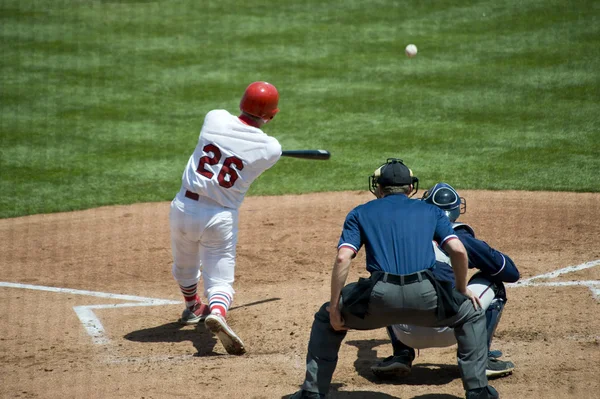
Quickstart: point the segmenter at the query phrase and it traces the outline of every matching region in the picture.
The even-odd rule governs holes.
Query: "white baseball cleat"
[[[207,329],[217,336],[225,348],[228,354],[237,355],[242,355],[247,352],[242,341],[227,324],[223,316],[219,314],[212,314],[207,316],[204,322]]]

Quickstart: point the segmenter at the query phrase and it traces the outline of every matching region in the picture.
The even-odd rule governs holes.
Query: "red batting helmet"
[[[258,117],[266,121],[271,120],[279,110],[277,107],[279,97],[277,89],[270,83],[259,81],[250,84],[246,89],[240,103],[240,110],[253,116]]]

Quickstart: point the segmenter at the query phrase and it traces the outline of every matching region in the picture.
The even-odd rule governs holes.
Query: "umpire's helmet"
[[[421,199],[425,202],[436,206],[442,209],[447,215],[451,222],[455,222],[459,215],[466,213],[466,200],[458,195],[457,191],[453,187],[448,184],[442,182],[436,184],[429,190],[424,193]]]
[[[376,191],[378,185],[382,187],[395,186],[404,186],[413,185],[412,190],[409,196],[415,195],[418,191],[418,185],[419,179],[415,176],[413,176],[412,170],[403,163],[402,159],[392,158],[388,158],[385,164],[381,165],[369,178],[369,188],[371,192],[377,196]]]
[[[275,86],[267,82],[261,81],[251,83],[247,88],[240,102],[240,110],[250,115],[260,118],[266,122],[270,121],[276,115],[279,110],[278,105],[279,95]]]

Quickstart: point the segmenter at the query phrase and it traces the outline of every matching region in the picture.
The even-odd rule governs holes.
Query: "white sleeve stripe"
[[[504,268],[506,264],[506,260],[504,256],[504,255],[501,254],[501,255],[503,259],[503,264],[500,270],[496,273],[491,275],[491,276],[495,276],[502,272],[502,271]]]
[[[458,239],[458,236],[453,234],[448,236],[441,242],[439,246],[442,247],[446,241],[447,242],[450,239],[454,239],[454,238]]]
[[[342,247],[350,247],[354,252],[358,252],[358,250],[354,245],[347,243],[343,243],[339,245],[338,248],[339,250]]]

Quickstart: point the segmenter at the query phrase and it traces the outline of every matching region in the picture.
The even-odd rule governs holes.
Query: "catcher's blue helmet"
[[[466,200],[458,195],[457,191],[448,184],[442,182],[434,185],[431,189],[426,191],[421,199],[425,202],[436,206],[442,209],[447,215],[451,222],[455,222],[459,215],[466,213]]]

